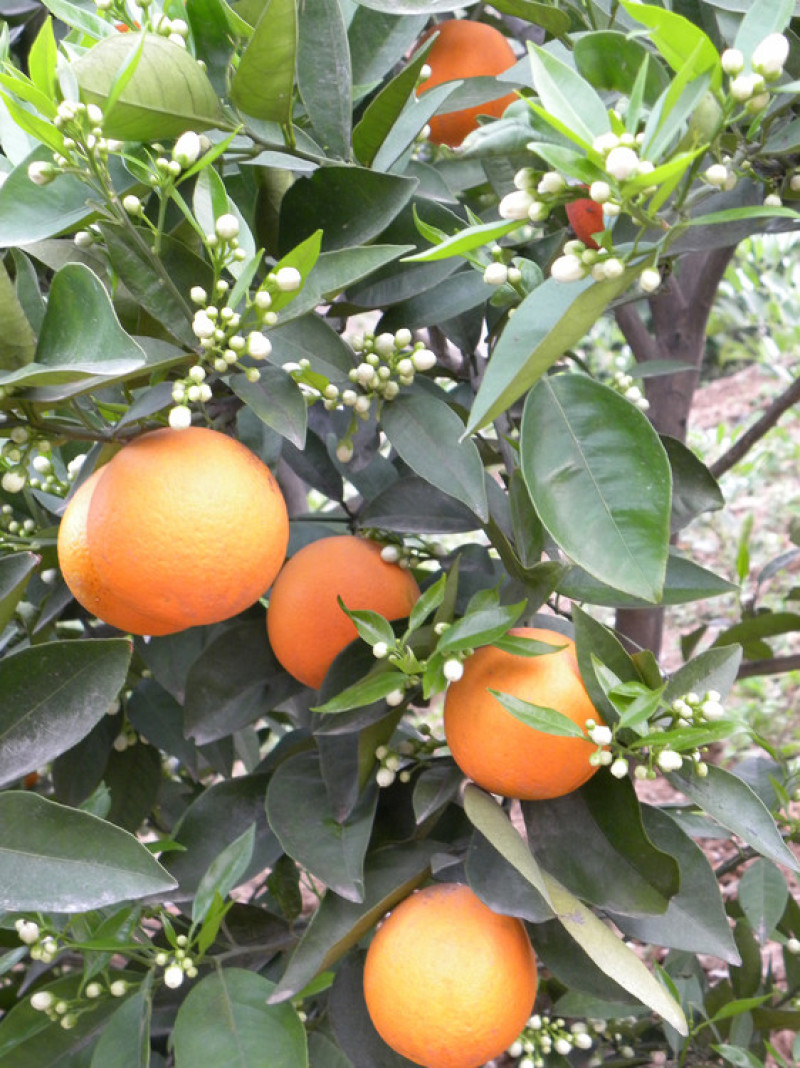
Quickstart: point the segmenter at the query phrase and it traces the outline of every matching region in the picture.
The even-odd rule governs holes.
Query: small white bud
[[[240,225],[238,220],[233,214],[223,214],[215,221],[215,233],[218,238],[225,241],[230,241],[236,238],[240,231]]]
[[[394,334],[394,342],[397,349],[402,349],[410,345],[412,341],[412,334],[410,330],[406,328],[401,328]]]
[[[28,165],[27,173],[29,180],[35,184],[41,186],[49,184],[57,177],[57,172],[53,164],[42,161],[35,161]]]
[[[183,404],[174,406],[170,411],[168,419],[169,425],[172,429],[186,429],[190,427],[192,420],[192,414],[190,408]]]
[[[636,152],[631,147],[619,146],[610,151],[606,159],[605,167],[610,175],[619,181],[624,181],[638,172],[639,158]]]
[[[654,268],[645,268],[639,276],[638,283],[641,290],[646,293],[652,293],[660,287],[661,283],[661,276],[659,271]]]
[[[537,191],[540,195],[557,194],[563,190],[566,184],[564,177],[559,173],[554,171],[550,171],[543,174],[537,186]]]
[[[164,983],[168,988],[173,989],[180,987],[184,979],[184,972],[180,965],[176,964],[172,964],[165,969],[164,974]]]
[[[269,292],[265,290],[259,290],[255,295],[254,300],[255,306],[261,311],[266,311],[272,306],[272,298]]]
[[[585,268],[579,257],[570,253],[559,257],[552,264],[550,270],[551,275],[557,282],[566,283],[576,281],[585,277]]]
[[[373,645],[372,650],[373,656],[377,659],[383,659],[388,655],[389,649],[388,644],[383,641],[378,641]]]
[[[381,559],[388,563],[396,563],[399,559],[401,554],[399,548],[394,545],[387,545],[382,548],[380,553]]]
[[[102,989],[99,983],[95,982],[89,982],[85,988],[84,993],[87,998],[92,999],[98,998],[102,994]]]
[[[589,732],[590,739],[598,746],[605,746],[610,744],[612,740],[612,730],[607,726],[603,725],[599,725],[592,728]]]
[[[128,986],[127,982],[124,980],[116,980],[110,984],[109,989],[111,996],[116,997],[122,997],[127,992]]]
[[[24,472],[11,470],[4,473],[0,482],[4,491],[11,494],[15,494],[21,492],[26,483],[26,477]]]
[[[270,341],[260,331],[253,331],[248,334],[247,343],[247,352],[253,359],[262,360],[268,358],[272,351],[272,346]]]
[[[492,262],[484,269],[483,280],[487,285],[498,286],[505,284],[508,279],[508,270],[505,264],[496,262]]]
[[[786,943],[786,950],[792,955],[800,955],[800,940],[795,937],[790,937]]]
[[[53,995],[48,991],[41,990],[35,992],[30,999],[30,1003],[32,1008],[38,1011],[46,1011],[52,1007],[54,999]]]
[[[757,86],[762,82],[759,76],[751,74],[739,74],[729,83],[729,91],[731,96],[736,100],[741,102],[749,100],[753,95]]]
[[[605,203],[611,197],[611,190],[609,184],[604,181],[599,180],[592,182],[589,191],[590,198],[594,201],[601,204]]]
[[[619,145],[619,137],[610,131],[599,136],[593,141],[592,148],[597,152],[605,155],[610,152]]]
[[[544,202],[535,200],[531,204],[528,210],[528,219],[533,223],[542,222],[547,219],[550,213],[550,209]]]
[[[778,194],[769,194],[764,198],[763,205],[769,207],[780,207],[784,205],[781,198]]]
[[[385,696],[385,700],[389,707],[396,707],[403,703],[405,696],[405,692],[401,689],[395,689]]]
[[[392,785],[396,778],[396,773],[392,770],[386,767],[380,767],[376,774],[376,781],[378,786],[382,788],[386,788]]]
[[[410,357],[413,366],[416,371],[421,372],[430,370],[437,364],[437,359],[435,355],[431,350],[425,348],[421,348],[413,351]]]
[[[463,677],[464,671],[463,663],[459,659],[452,658],[445,661],[442,668],[443,674],[446,680],[451,683],[459,681]]]
[[[504,196],[498,206],[498,212],[501,218],[512,221],[517,220],[527,220],[529,210],[535,199],[525,190],[517,190]]]
[[[724,164],[718,163],[708,167],[704,173],[705,180],[710,184],[716,187],[723,188],[729,177],[729,170]]]
[[[349,442],[340,442],[336,449],[336,458],[341,463],[347,463],[351,461],[354,454],[354,450],[352,444]]]
[[[137,196],[130,194],[124,197],[122,201],[123,208],[127,214],[133,217],[138,216],[142,210],[142,205],[140,200]]]
[[[676,771],[680,769],[683,763],[683,759],[680,754],[670,749],[664,749],[658,754],[657,759],[658,766],[665,772]]]
[[[174,146],[172,154],[174,160],[180,164],[182,168],[186,168],[192,165],[199,157],[201,153],[201,142],[198,134],[193,131],[185,131],[177,140]]]
[[[192,332],[201,340],[212,338],[215,333],[215,327],[213,322],[206,311],[200,310],[195,313],[192,324]]]
[[[610,766],[609,770],[612,775],[613,776],[619,779],[624,778],[628,772],[628,761],[622,758],[616,758]]]
[[[743,54],[740,50],[734,48],[730,48],[723,51],[721,58],[721,65],[723,70],[726,74],[735,76],[742,72],[745,62]]]
[[[780,76],[789,54],[789,41],[782,33],[772,33],[763,39],[754,50],[752,57],[752,64],[754,71],[760,74],[767,80],[774,80]]]
[[[572,1044],[570,1040],[564,1037],[560,1037],[556,1039],[553,1049],[556,1053],[562,1056],[566,1056],[572,1051]]]
[[[278,288],[282,292],[290,292],[298,290],[301,286],[303,281],[302,276],[296,268],[292,267],[282,267],[275,274],[275,282]]]

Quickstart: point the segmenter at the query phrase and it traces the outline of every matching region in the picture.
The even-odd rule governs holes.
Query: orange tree
[[[708,749],[748,726],[725,712],[742,661],[768,658],[770,637],[799,629],[791,611],[747,617],[667,674],[637,623],[661,606],[732,594],[735,587],[670,546],[678,530],[724,503],[713,476],[682,440],[715,291],[733,249],[746,234],[796,228],[800,136],[794,3],[540,3],[506,0],[260,0],[80,4],[51,0],[44,9],[19,5],[1,33],[0,350],[0,909],[0,1057],[4,1067],[144,1065],[357,1068],[411,1064],[372,1027],[362,988],[363,959],[381,917],[420,886],[464,882],[492,912],[524,922],[539,964],[539,992],[529,1022],[504,1054],[479,1036],[445,1052],[446,1063],[476,1066],[487,1049],[511,1064],[765,1064],[773,1031],[800,1027],[800,914],[784,873],[795,870],[792,759],[754,735],[762,756],[736,768],[715,766]],[[321,560],[319,610],[312,591],[278,629],[304,655],[348,615],[359,637],[327,660],[320,689],[304,684],[270,648],[265,621],[273,554],[284,550],[270,468],[290,515],[288,556],[334,535],[370,538],[369,560],[401,572],[404,619],[357,562]],[[468,750],[483,752],[475,725],[511,716],[559,783],[559,753],[583,754],[584,769],[535,801],[499,796],[468,780],[445,746],[442,697],[450,684]],[[516,63],[423,88],[438,19],[483,21],[508,38]],[[639,363],[610,382],[595,378],[571,351],[606,312],[614,314]],[[202,426],[245,445],[254,486],[202,450],[149,447]],[[425,137],[432,118],[484,106],[489,116],[455,149]],[[715,874],[695,839],[721,839],[727,858]],[[641,788],[662,777],[677,792],[640,799]],[[738,871],[737,893],[721,894],[716,875]],[[761,969],[767,942],[784,963]],[[517,94],[499,118],[489,101]],[[527,763],[521,744],[499,762]]]

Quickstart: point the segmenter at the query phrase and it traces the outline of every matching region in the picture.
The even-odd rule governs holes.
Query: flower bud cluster
[[[21,941],[30,947],[30,955],[32,959],[47,964],[51,963],[57,955],[59,948],[56,938],[48,934],[42,935],[40,925],[34,921],[19,919],[15,923],[15,928]]]
[[[545,1068],[550,1062],[551,1055],[555,1054],[560,1057],[567,1057],[574,1051],[587,1051],[593,1048],[594,1040],[586,1023],[578,1020],[568,1026],[565,1020],[560,1017],[555,1018],[545,1014],[534,1014],[529,1018],[521,1035],[507,1050],[508,1055],[516,1060],[516,1068]]]
[[[771,33],[761,40],[752,53],[749,71],[742,51],[734,48],[725,50],[721,57],[722,70],[729,76],[728,92],[731,100],[744,106],[745,111],[750,114],[757,114],[764,111],[770,102],[769,84],[778,80],[782,75],[789,53],[789,41],[782,33]]]
[[[420,730],[421,736],[404,737],[390,745],[379,745],[374,752],[379,765],[376,775],[378,787],[387,788],[395,782],[408,783],[416,770],[430,760],[442,743],[431,736],[429,728],[424,724]],[[397,691],[401,696],[403,700],[402,691]],[[387,697],[387,703],[391,703]]]
[[[178,935],[175,940],[176,946],[172,953],[164,951],[157,951],[155,958],[156,966],[163,969],[163,982],[169,989],[176,989],[182,985],[185,978],[194,979],[199,974],[194,959],[187,953],[188,939],[186,935]]]
[[[0,483],[4,492],[10,495],[18,495],[28,486],[45,491],[56,496],[65,496],[78,473],[83,456],[78,457],[68,465],[64,476],[64,469],[54,465],[51,455],[51,446],[48,439],[36,436],[25,425],[17,425],[6,431],[7,439],[0,449]],[[0,530],[14,536],[30,535],[36,524],[31,520],[17,520],[13,508],[5,506],[0,511]]]
[[[88,983],[83,989],[82,996],[68,1000],[58,997],[48,990],[42,989],[35,991],[30,998],[30,1005],[35,1011],[45,1013],[52,1022],[57,1023],[66,1031],[75,1027],[81,1015],[94,1009],[106,991],[101,983],[95,980]],[[115,998],[123,997],[128,992],[128,983],[124,980],[116,980],[109,983],[107,991],[108,995]]]
[[[618,370],[614,372],[611,383],[612,388],[623,396],[642,411],[647,411],[650,406],[649,402],[644,395],[640,387],[636,385],[633,376],[622,370]]]

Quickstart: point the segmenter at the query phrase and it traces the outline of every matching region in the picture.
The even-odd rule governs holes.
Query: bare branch
[[[637,362],[643,362],[657,359],[659,355],[658,345],[642,319],[635,302],[627,302],[618,306],[615,310],[616,322],[629,345]]]
[[[800,670],[800,654],[762,659],[746,662],[740,666],[736,678],[745,678],[755,676],[783,674],[792,671]]]
[[[800,377],[797,377],[787,389],[771,402],[752,426],[745,431],[737,441],[710,466],[709,470],[714,478],[718,478],[742,459],[749,451],[778,421],[782,415],[800,400]]]

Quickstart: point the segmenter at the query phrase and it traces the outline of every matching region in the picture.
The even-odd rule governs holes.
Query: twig
[[[736,674],[738,678],[786,673],[791,671],[800,670],[800,654],[761,659],[743,663]]]
[[[782,414],[800,400],[800,375],[784,392],[774,399],[752,426],[745,431],[737,441],[708,468],[715,479],[729,470],[746,455],[749,450],[777,423]]]

